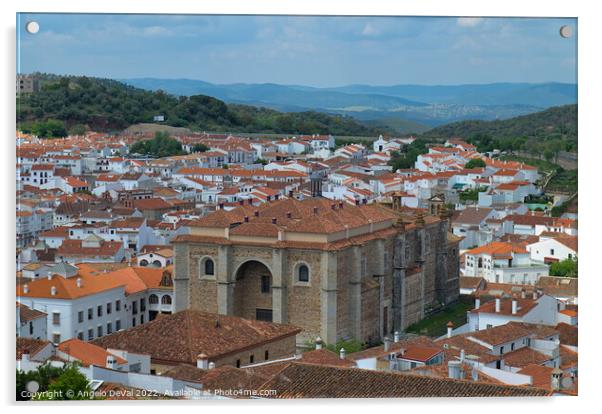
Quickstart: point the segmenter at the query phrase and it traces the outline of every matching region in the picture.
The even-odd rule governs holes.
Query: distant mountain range
[[[297,112],[310,110],[348,115],[371,124],[386,126],[401,132],[422,132],[438,125],[465,120],[486,120],[505,119],[535,112],[554,106],[577,103],[577,88],[576,84],[556,83],[508,83],[474,84],[445,86],[405,85],[381,86],[356,85],[328,88],[320,88],[296,85],[260,84],[214,84],[198,80],[177,79],[137,78],[119,80],[129,85],[148,90],[161,90],[175,95],[188,96],[199,94],[212,96],[226,102],[261,106],[282,111]]]

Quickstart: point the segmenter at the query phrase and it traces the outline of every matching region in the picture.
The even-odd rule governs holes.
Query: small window
[[[144,314],[141,314],[140,319],[140,323],[143,324],[144,322]]]
[[[264,359],[267,361],[269,358],[269,352],[270,351],[266,350],[264,355]]]
[[[163,295],[161,299],[161,304],[166,305],[171,305],[172,301],[171,296],[169,295]]]
[[[513,351],[515,347],[515,344],[513,343],[511,343],[511,351]]]
[[[239,368],[240,368],[241,362],[240,364],[240,359],[237,359],[236,363],[236,367]]]
[[[103,335],[103,328],[102,326],[98,326],[97,329],[97,336],[100,337]]]
[[[92,320],[93,318],[93,310],[92,308],[88,308],[88,320]]]
[[[103,313],[103,308],[100,304],[98,307],[97,305],[97,315],[98,317],[102,317]]]
[[[83,311],[79,311],[78,314],[78,323],[83,323],[84,319],[84,313]]]
[[[59,334],[53,334],[53,343],[58,344],[61,342],[61,335]]]
[[[107,335],[111,334],[112,332],[112,324],[110,321],[108,324],[107,322],[106,329]]]
[[[60,313],[58,312],[53,312],[52,318],[53,324],[59,326],[60,324]]]
[[[214,264],[213,260],[209,259],[206,259],[204,263],[204,274],[207,275],[214,275]]]
[[[107,314],[111,314],[112,310],[112,303],[107,303],[106,306],[106,312]]]
[[[303,264],[299,266],[298,271],[298,281],[301,282],[309,282],[309,269],[307,265]]]
[[[504,352],[504,346],[501,346],[500,349],[500,354],[503,354]]]
[[[153,294],[151,294],[149,298],[149,304],[158,304],[159,300],[157,295]]]
[[[266,275],[262,275],[264,276],[261,276],[261,293],[269,293],[270,291],[270,276]]]
[[[138,303],[139,302],[135,301],[133,302],[132,303],[132,312],[135,316],[138,312]]]
[[[552,255],[553,256],[555,252],[554,249],[550,249],[550,255]]]
[[[134,318],[136,317],[132,318],[132,327],[135,327],[136,325],[136,318]]]
[[[253,364],[254,362],[254,355],[250,355],[249,362],[250,360],[250,364]]]
[[[115,323],[115,330],[118,331],[121,329],[121,322],[120,320],[116,320]]]
[[[79,340],[83,340],[83,332],[79,331],[81,332],[78,332],[77,337]]]
[[[121,304],[120,300],[116,300],[115,305],[115,309],[116,311],[120,311],[121,305]]]
[[[88,329],[88,340],[90,341],[94,339],[94,330],[92,329]]]

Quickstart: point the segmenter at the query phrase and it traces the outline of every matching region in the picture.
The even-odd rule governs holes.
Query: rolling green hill
[[[422,134],[421,137],[428,140],[442,140],[452,137],[461,137],[476,145],[479,151],[489,151],[493,149],[498,149],[510,152],[525,152],[538,157],[543,156],[547,159],[551,159],[562,151],[577,152],[577,105],[564,105],[566,106],[553,107],[543,111],[504,120],[488,121],[461,121],[434,128]]]
[[[183,96],[178,97],[159,91],[152,92],[129,86],[117,81],[106,79],[70,76],[40,75],[41,89],[38,93],[24,95],[17,99],[17,121],[22,129],[38,128],[37,123],[42,123],[50,119],[62,121],[67,129],[86,127],[98,131],[119,131],[133,124],[153,122],[154,115],[165,115],[164,124],[176,127],[184,127],[200,131],[245,132],[298,134],[323,134],[372,136],[389,132],[387,128],[367,126],[348,116],[332,115],[311,111],[288,113],[245,105],[227,104],[218,99],[203,95]],[[44,131],[49,128],[44,127],[36,130]]]

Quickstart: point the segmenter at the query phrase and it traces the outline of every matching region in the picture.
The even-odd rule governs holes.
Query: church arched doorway
[[[254,319],[272,322],[272,275],[268,267],[264,264],[255,260],[251,260],[242,264],[238,269],[235,276],[236,280],[234,291],[234,315],[248,319]]]

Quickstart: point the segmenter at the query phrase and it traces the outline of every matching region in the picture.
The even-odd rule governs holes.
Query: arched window
[[[207,275],[214,275],[214,264],[213,260],[209,259],[206,259],[204,263],[204,274]]]
[[[139,265],[143,267],[146,267],[148,265],[148,261],[145,259],[144,259],[140,261]]]
[[[161,263],[159,260],[155,260],[154,262],[153,260],[153,266],[156,267],[161,267],[162,264]]]
[[[151,294],[149,297],[149,304],[158,304],[159,302],[158,296],[154,294]]]
[[[303,264],[301,264],[298,268],[298,281],[301,282],[309,282],[309,269],[307,265]]]
[[[170,295],[163,295],[161,299],[161,304],[166,305],[171,305],[172,301],[172,299]]]

